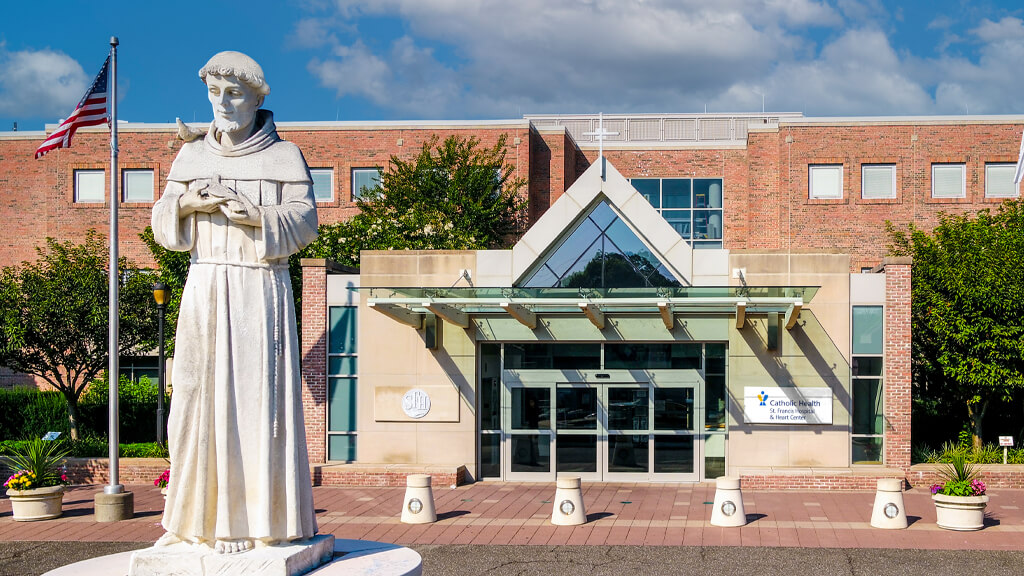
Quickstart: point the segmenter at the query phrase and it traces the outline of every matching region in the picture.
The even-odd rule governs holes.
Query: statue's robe
[[[170,250],[191,251],[191,265],[180,308],[171,381],[173,392],[168,424],[171,472],[162,526],[185,541],[196,542],[245,538],[284,541],[313,537],[316,527],[302,410],[300,361],[294,307],[287,258],[316,238],[317,219],[310,175],[302,154],[294,144],[279,140],[271,113],[259,111],[257,132],[240,146],[225,151],[215,139],[212,125],[208,137],[184,144],[169,172],[167,188],[153,208],[152,225],[156,241]],[[262,227],[235,224],[219,211],[180,216],[178,200],[192,180],[215,177],[260,208]]]

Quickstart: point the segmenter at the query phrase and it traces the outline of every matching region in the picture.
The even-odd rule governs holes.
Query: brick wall
[[[302,315],[301,332],[302,397],[306,439],[309,461],[313,463],[324,463],[326,458],[327,381],[326,377],[327,359],[327,316],[326,301],[327,279],[327,263],[322,260],[307,260],[302,260]]]
[[[910,258],[890,258],[883,261],[886,278],[884,373],[884,419],[885,433],[884,440],[885,462],[888,467],[906,471],[910,468],[911,452],[911,289],[912,282]]]
[[[104,170],[109,202],[109,132],[104,129],[84,129],[76,133],[72,148],[55,150],[36,161],[33,154],[43,138],[27,133],[0,133],[0,215],[4,216],[5,225],[0,230],[0,267],[36,259],[35,248],[43,244],[46,237],[77,241],[84,239],[86,230],[96,229],[106,236],[109,226],[109,203],[84,204],[74,202],[74,171],[79,168]],[[441,140],[454,134],[479,138],[481,147],[492,146],[503,133],[507,136],[507,161],[515,170],[514,176],[528,177],[530,165],[530,129],[525,121],[502,126],[458,125],[323,129],[279,127],[279,135],[300,147],[311,168],[334,168],[334,200],[318,203],[320,223],[329,223],[348,219],[358,211],[352,199],[351,168],[386,167],[392,155],[407,160],[415,158],[424,143],[436,136]],[[175,131],[161,126],[119,130],[119,168],[148,168],[154,171],[155,199],[163,192],[170,167],[182,144],[175,136]],[[151,255],[138,236],[151,221],[151,203],[122,203],[119,207],[119,239],[121,254],[143,266],[153,266]]]

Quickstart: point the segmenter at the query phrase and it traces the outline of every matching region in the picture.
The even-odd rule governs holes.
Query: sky
[[[45,2],[5,1],[0,36],[0,130],[38,130],[69,115],[102,65],[112,36],[118,36],[119,120],[137,122],[210,121],[212,114],[196,71],[218,50],[239,50],[260,61],[272,90],[265,104],[279,121],[470,119],[514,119],[526,114],[756,112],[801,112],[809,116],[1024,114],[1024,5],[1006,0],[494,0],[177,0],[173,2],[52,0]]]

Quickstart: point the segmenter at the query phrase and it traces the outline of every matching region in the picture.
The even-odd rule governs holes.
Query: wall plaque
[[[419,419],[427,415],[430,410],[430,397],[426,392],[420,389],[411,389],[402,396],[402,408],[405,414],[411,418]]]
[[[763,424],[833,424],[833,395],[831,389],[827,387],[812,388],[796,387],[744,387],[744,422]]]

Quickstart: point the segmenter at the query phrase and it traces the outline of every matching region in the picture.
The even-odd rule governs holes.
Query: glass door
[[[699,481],[700,438],[697,433],[702,411],[699,407],[696,387],[684,385],[653,386],[652,420],[651,441],[653,445],[652,456],[652,479],[663,480]]]
[[[604,387],[604,396],[607,408],[606,461],[603,479],[613,481],[697,481],[699,438],[696,433],[696,422],[699,415],[695,408],[696,388],[691,385],[660,386],[653,383],[637,384],[611,384]]]
[[[506,371],[504,375],[503,408],[504,438],[502,452],[504,479],[511,481],[550,481],[561,475],[579,476],[588,481],[640,482],[651,481],[696,481],[700,479],[703,445],[704,414],[700,376],[649,372],[644,375],[649,381],[640,381],[636,373],[615,370],[593,374],[581,371],[570,375],[560,371],[533,371],[527,374]]]
[[[602,438],[603,427],[600,423],[603,419],[603,411],[599,402],[599,388],[585,383],[559,384],[556,389],[555,416],[555,458],[557,475],[566,475],[579,476],[585,480],[601,480],[601,467],[598,448]]]
[[[553,385],[523,385],[507,388],[506,405],[509,411],[507,419],[509,426],[507,437],[509,452],[509,457],[504,459],[508,467],[505,471],[506,478],[525,481],[546,481],[552,477],[553,465],[551,414]]]
[[[644,384],[607,385],[604,389],[608,416],[607,420],[606,451],[607,456],[605,475],[607,480],[636,481],[639,475],[647,475],[650,471],[649,441],[650,419],[650,384]]]

